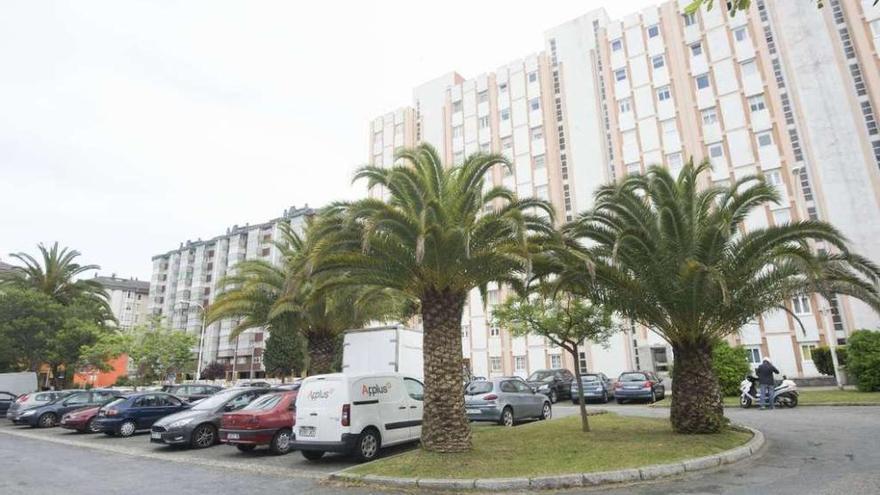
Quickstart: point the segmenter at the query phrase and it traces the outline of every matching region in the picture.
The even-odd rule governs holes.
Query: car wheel
[[[204,424],[198,426],[192,433],[190,442],[192,447],[198,449],[212,446],[216,441],[217,436],[214,427],[209,424]]]
[[[273,454],[282,455],[289,453],[291,449],[291,439],[292,433],[290,429],[284,428],[276,433],[270,444],[270,450]]]
[[[94,419],[90,419],[87,423],[85,428],[85,432],[88,433],[96,433],[100,431],[95,423]]]
[[[244,452],[251,452],[255,450],[256,446],[251,444],[239,444],[235,446],[239,451]]]
[[[119,428],[119,435],[123,437],[129,437],[133,435],[136,430],[136,424],[132,421],[129,420],[122,423]]]
[[[656,392],[652,390],[651,396],[649,400],[649,403],[652,404],[656,403],[657,399],[656,394]]]
[[[514,416],[512,408],[508,406],[502,410],[501,416],[499,420],[499,424],[503,426],[510,427],[514,426]]]
[[[375,459],[379,455],[380,441],[378,432],[373,429],[365,429],[358,438],[355,445],[354,454],[355,459],[359,462],[367,462]]]
[[[616,403],[621,405],[625,403],[624,399],[618,398],[616,398]]]
[[[316,461],[322,458],[325,452],[323,451],[319,451],[303,450],[301,452],[304,458],[311,461]]]
[[[56,418],[55,414],[51,413],[45,413],[39,417],[38,422],[38,427],[45,428],[54,427],[56,422]]]
[[[547,420],[551,419],[552,415],[552,408],[550,402],[546,402],[543,404],[541,417],[538,419],[543,420]]]
[[[555,390],[551,390],[548,396],[551,402],[552,403],[556,403],[558,398],[557,392]]]

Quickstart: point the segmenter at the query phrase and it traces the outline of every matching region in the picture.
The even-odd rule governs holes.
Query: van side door
[[[412,378],[404,378],[404,384],[409,398],[408,417],[411,424],[409,432],[409,439],[416,440],[420,438],[423,413],[424,385],[419,381]]]
[[[409,397],[406,393],[402,380],[393,376],[383,376],[364,380],[361,386],[363,395],[363,387],[367,387],[366,393],[368,397],[378,399],[378,417],[373,420],[376,424],[380,425],[383,446],[408,440],[411,426],[409,419]]]

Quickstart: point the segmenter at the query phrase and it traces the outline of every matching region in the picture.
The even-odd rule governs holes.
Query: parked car
[[[186,410],[175,413],[161,418],[152,425],[150,442],[172,445],[184,445],[194,448],[207,448],[219,442],[218,432],[222,416],[226,412],[236,411],[245,407],[256,398],[269,392],[269,388],[244,387],[224,390],[208,398],[199,401]]]
[[[148,430],[158,419],[191,407],[191,405],[179,398],[165,392],[142,392],[119,398],[101,407],[97,416],[93,421],[94,429],[111,436],[129,437],[139,430]]]
[[[571,397],[570,392],[570,384],[574,379],[574,375],[568,369],[553,369],[539,370],[532,373],[526,380],[529,385],[538,392],[550,397],[551,403],[556,403],[559,399]]]
[[[487,421],[496,422],[504,426],[512,426],[518,421],[528,419],[549,419],[552,415],[552,407],[549,397],[532,389],[528,384],[518,377],[505,377],[479,381],[471,382],[465,391],[465,406],[468,419],[472,421]]]
[[[95,389],[87,391],[81,391],[60,397],[49,403],[20,411],[12,421],[16,424],[24,424],[34,427],[46,428],[56,426],[64,414],[78,409],[102,405],[114,399],[116,392],[109,390]]]
[[[665,387],[662,382],[662,379],[652,372],[648,371],[632,371],[622,373],[619,377],[615,385],[614,394],[617,403],[622,404],[626,401],[635,399],[640,400],[646,400],[652,403],[665,398]]]
[[[70,429],[82,433],[96,433],[100,430],[98,430],[94,420],[96,418],[101,406],[89,407],[81,409],[74,410],[63,415],[59,424],[60,428]]]
[[[603,403],[607,403],[613,394],[613,389],[611,381],[604,373],[589,373],[581,375],[584,397],[585,401],[593,400],[597,400]],[[579,404],[579,399],[577,381],[576,379],[571,381],[570,393],[573,404]]]
[[[17,397],[13,394],[9,392],[0,391],[0,415],[5,416],[10,407],[14,404]]]
[[[258,398],[240,410],[223,414],[220,431],[220,441],[237,447],[240,451],[247,452],[254,450],[258,446],[267,445],[271,452],[277,455],[285,454],[291,451],[292,442],[294,438],[293,429],[295,422],[295,402],[298,391],[274,391]]]
[[[423,390],[423,384],[419,380],[397,373],[388,373],[316,375],[305,379],[296,399],[296,419],[295,440],[291,448],[298,449],[307,460],[318,460],[327,452],[338,452],[352,454],[359,462],[372,460],[379,456],[380,448],[419,440],[421,434]]]
[[[64,391],[55,391],[35,392],[23,394],[17,397],[15,401],[10,406],[6,413],[6,418],[14,421],[14,419],[20,411],[34,407],[47,404],[54,401],[60,397],[66,396],[74,392],[74,390],[66,390]]]
[[[211,396],[222,390],[224,388],[214,385],[192,384],[182,384],[178,385],[167,385],[162,387],[162,391],[183,399],[188,402],[192,403]]]

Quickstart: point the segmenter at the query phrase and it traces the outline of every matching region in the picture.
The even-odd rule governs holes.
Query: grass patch
[[[612,414],[590,417],[592,432],[584,434],[580,430],[580,416],[573,416],[561,419],[519,426],[512,429],[501,427],[475,428],[473,432],[473,450],[463,454],[440,454],[417,450],[359,466],[349,471],[358,474],[369,474],[413,478],[478,478],[525,477],[613,470],[666,463],[713,454],[742,445],[751,438],[751,433],[730,429],[716,435],[675,435],[666,419],[626,417]]]
[[[849,404],[875,404],[880,405],[880,393],[876,392],[862,392],[854,390],[802,390],[799,391],[799,405],[816,405],[842,403]],[[724,397],[723,402],[726,407],[739,407],[739,396],[735,397]],[[671,407],[671,397],[670,399],[654,404],[655,407]],[[757,403],[752,405],[757,408]]]

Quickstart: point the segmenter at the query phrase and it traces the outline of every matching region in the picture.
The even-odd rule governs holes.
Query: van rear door
[[[308,379],[304,382],[298,393],[296,401],[296,429],[295,434],[297,442],[340,442],[342,438],[343,428],[341,424],[342,407],[346,400],[346,395],[345,385],[342,377],[327,376]]]

